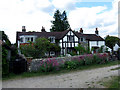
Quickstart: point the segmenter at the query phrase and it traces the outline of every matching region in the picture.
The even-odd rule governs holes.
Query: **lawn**
[[[79,68],[71,70],[66,69],[58,70],[60,71],[47,72],[43,73],[39,72],[27,72],[17,75],[12,73],[8,75],[10,76],[3,77],[2,80],[16,79],[24,78],[28,77],[32,77],[46,75],[53,75],[57,74],[55,75],[66,73],[78,71],[82,70],[86,70],[90,69],[88,70],[93,69],[104,67],[110,67],[108,66],[118,65],[116,64],[120,63],[120,61],[110,61],[110,62],[103,64],[94,64],[90,65],[80,66]]]

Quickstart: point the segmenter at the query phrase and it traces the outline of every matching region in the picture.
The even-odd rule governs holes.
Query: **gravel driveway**
[[[94,83],[94,87],[99,88],[105,88],[102,86],[97,84],[96,82],[97,82],[106,77],[114,76],[118,76],[118,70],[110,70],[110,69],[118,67],[118,65],[113,66],[108,67],[93,69],[89,70],[85,70],[72,72],[66,73],[65,74],[53,75],[44,76],[34,77],[21,79],[4,81],[2,83],[2,87],[5,88],[88,88],[93,86]]]

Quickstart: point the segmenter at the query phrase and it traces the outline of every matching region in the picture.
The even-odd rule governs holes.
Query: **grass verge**
[[[110,61],[110,62],[103,64],[97,64],[87,65],[81,66],[76,69],[69,70],[67,69],[62,69],[58,71],[48,72],[43,72],[45,73],[41,72],[43,73],[39,72],[25,72],[21,74],[15,75],[17,74],[10,73],[8,76],[2,77],[3,82],[4,80],[17,79],[21,79],[27,77],[43,76],[50,75],[58,75],[66,73],[74,72],[82,70],[87,70],[99,68],[106,67],[114,65],[118,65],[116,64],[120,63],[120,61]]]
[[[105,86],[105,87],[110,89],[108,90],[112,90],[114,88],[118,90],[120,90],[120,76],[112,76],[111,79],[105,82],[103,82],[103,86]]]
[[[110,70],[119,70],[120,68],[120,67],[118,67],[116,68]]]

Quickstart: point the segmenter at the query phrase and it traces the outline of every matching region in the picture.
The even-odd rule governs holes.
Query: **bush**
[[[101,62],[101,58],[99,57],[97,56],[99,55],[94,55],[93,58],[93,63],[98,64]]]
[[[86,55],[84,59],[85,59],[85,65],[89,65],[93,63],[93,55],[91,54],[87,54],[89,55]]]
[[[9,63],[7,59],[7,55],[8,51],[4,48],[6,47],[2,47],[2,74],[3,76],[8,75],[9,71]]]
[[[88,57],[85,57],[85,65],[89,65],[92,64],[92,59]]]
[[[78,61],[66,61],[65,64],[65,68],[68,69],[76,69],[78,64]]]

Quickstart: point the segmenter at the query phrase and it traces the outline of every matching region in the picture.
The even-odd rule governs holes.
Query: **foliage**
[[[120,61],[111,61],[109,62],[104,64],[100,64],[86,65],[80,66],[79,68],[72,70],[64,69],[64,66],[62,65],[63,68],[61,68],[61,66],[59,71],[52,71],[47,73],[39,72],[25,72],[18,75],[11,73],[10,72],[9,76],[3,77],[2,78],[3,81],[11,79],[16,79],[21,78],[32,77],[39,76],[43,76],[51,74],[53,75],[57,75],[70,72],[73,71],[77,71],[77,73],[79,69],[79,71],[82,70],[87,70],[94,69],[98,68],[111,66],[115,65],[119,65],[118,64]]]
[[[8,51],[4,48],[6,47],[2,47],[2,75],[7,75],[9,72],[9,64],[7,59],[7,55]]]
[[[37,61],[34,61],[32,62],[30,71],[37,72],[35,71],[44,72],[49,72],[59,70],[59,68],[61,65],[54,57],[52,60],[49,58],[46,60],[41,60],[37,62],[40,62],[36,64]],[[35,64],[37,65],[34,65]]]
[[[103,53],[104,45],[102,46],[98,49],[98,53]]]
[[[67,30],[70,26],[68,22],[66,12],[64,10],[62,14],[61,13],[59,10],[56,10],[55,14],[54,12],[54,18],[53,16],[54,20],[55,21],[51,21],[52,23],[53,24],[51,29],[49,30],[52,32],[58,31],[62,31]]]
[[[70,69],[68,70],[79,68],[82,66],[86,65],[99,64],[103,64],[108,62],[108,55],[106,54],[96,54],[94,55],[90,54],[86,54],[88,55],[75,56],[71,57],[71,60],[69,61],[63,61],[65,60],[61,58],[61,59],[54,58],[52,59],[48,58],[47,60],[33,61],[31,64],[31,71],[35,71],[36,73],[36,71],[43,72],[49,72],[58,70],[63,69]]]
[[[66,61],[65,64],[65,68],[68,69],[76,69],[77,67],[78,62],[76,61]]]
[[[106,36],[105,41],[105,45],[112,49],[113,52],[113,46],[114,48],[115,44],[120,42],[120,39],[119,38],[114,36],[108,36],[110,35]]]
[[[21,45],[20,47],[22,55],[23,54],[27,57],[34,57],[34,58],[38,56],[37,53],[37,49],[36,51],[32,44],[27,44],[29,45]]]
[[[45,38],[37,38],[34,44],[30,43],[26,45],[21,45],[20,48],[22,53],[27,57],[40,58],[44,56],[45,52],[46,52],[49,51],[47,52],[54,51],[60,51],[60,47],[52,43],[49,43],[51,42],[47,39]]]
[[[71,56],[75,56],[76,54],[76,52],[74,51],[70,52],[67,53],[71,55]]]
[[[4,32],[3,30],[2,33],[2,41],[5,41],[6,45],[10,46],[11,44],[11,42],[10,42],[8,37]]]
[[[39,58],[45,55],[43,54],[45,53],[47,49],[46,48],[49,43],[49,41],[47,39],[43,38],[37,38],[34,44],[21,45],[20,47],[21,51],[21,53],[22,53],[27,57]]]
[[[86,50],[82,45],[78,44],[78,46],[73,48],[77,49],[75,50],[79,52],[79,55],[83,54],[87,51]]]
[[[3,76],[8,74],[9,72],[9,64],[7,58],[8,50],[4,47],[7,46],[11,46],[11,42],[9,41],[8,37],[4,32],[3,30],[2,32],[2,41],[4,41],[4,45],[2,45],[2,74]]]

